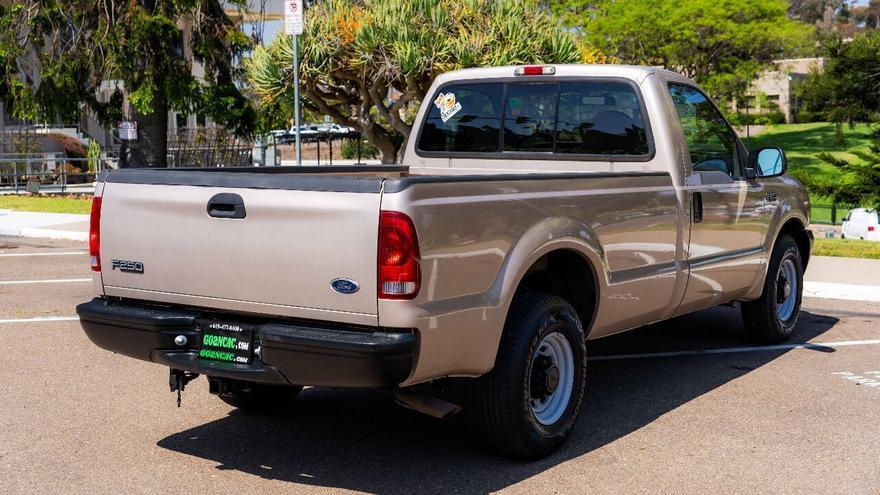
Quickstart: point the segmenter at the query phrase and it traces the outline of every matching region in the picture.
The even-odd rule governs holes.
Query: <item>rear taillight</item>
[[[102,197],[94,197],[92,202],[90,218],[89,241],[89,248],[90,262],[92,271],[101,272],[100,257],[100,224]]]
[[[868,226],[867,229],[868,232],[873,232],[875,231],[875,227],[873,226]]]
[[[384,299],[412,299],[418,294],[420,281],[419,251],[417,237],[414,225],[410,218],[403,213],[391,211],[380,211],[378,250],[378,297]]]

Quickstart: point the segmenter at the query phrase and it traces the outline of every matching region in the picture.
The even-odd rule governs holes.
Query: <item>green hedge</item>
[[[785,116],[783,112],[779,110],[776,110],[764,113],[752,113],[746,114],[742,111],[731,116],[731,123],[736,126],[751,125],[759,125],[780,124],[785,123]]]
[[[357,159],[357,140],[353,139],[345,139],[342,143],[341,153],[344,160]],[[361,159],[375,159],[378,155],[378,149],[373,145],[366,141],[363,141],[361,147]]]

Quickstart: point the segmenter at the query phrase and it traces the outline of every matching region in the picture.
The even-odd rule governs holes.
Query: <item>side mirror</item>
[[[779,147],[765,147],[752,150],[749,155],[749,164],[746,170],[747,177],[754,174],[757,177],[765,177],[763,178],[775,177],[783,175],[787,169],[787,159],[784,152]],[[751,174],[749,169],[753,169]]]

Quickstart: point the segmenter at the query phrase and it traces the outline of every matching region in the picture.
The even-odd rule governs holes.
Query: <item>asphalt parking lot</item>
[[[209,395],[204,377],[192,382],[184,393],[181,409],[168,389],[168,369],[112,354],[90,344],[74,318],[74,306],[93,297],[83,243],[0,239],[0,493],[342,493],[477,493],[501,491],[511,493],[880,493],[880,303],[807,298],[792,345],[753,349],[743,336],[738,310],[724,306],[591,343],[587,399],[572,438],[559,453],[536,463],[502,460],[473,442],[460,420],[439,421],[396,407],[387,391],[306,389],[292,410],[270,415],[244,415]]]

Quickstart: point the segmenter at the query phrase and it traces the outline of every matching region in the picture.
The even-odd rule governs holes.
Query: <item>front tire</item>
[[[541,458],[552,453],[562,445],[573,428],[582,405],[586,376],[586,355],[585,336],[579,317],[571,305],[561,297],[538,293],[523,293],[515,297],[505,325],[494,369],[476,381],[471,400],[479,433],[488,445],[507,456],[529,460]]]
[[[742,316],[749,335],[755,340],[765,343],[776,343],[789,339],[795,327],[801,306],[803,287],[803,267],[802,258],[797,244],[793,238],[784,234],[777,241],[772,253],[762,294],[758,300],[742,303]]]

